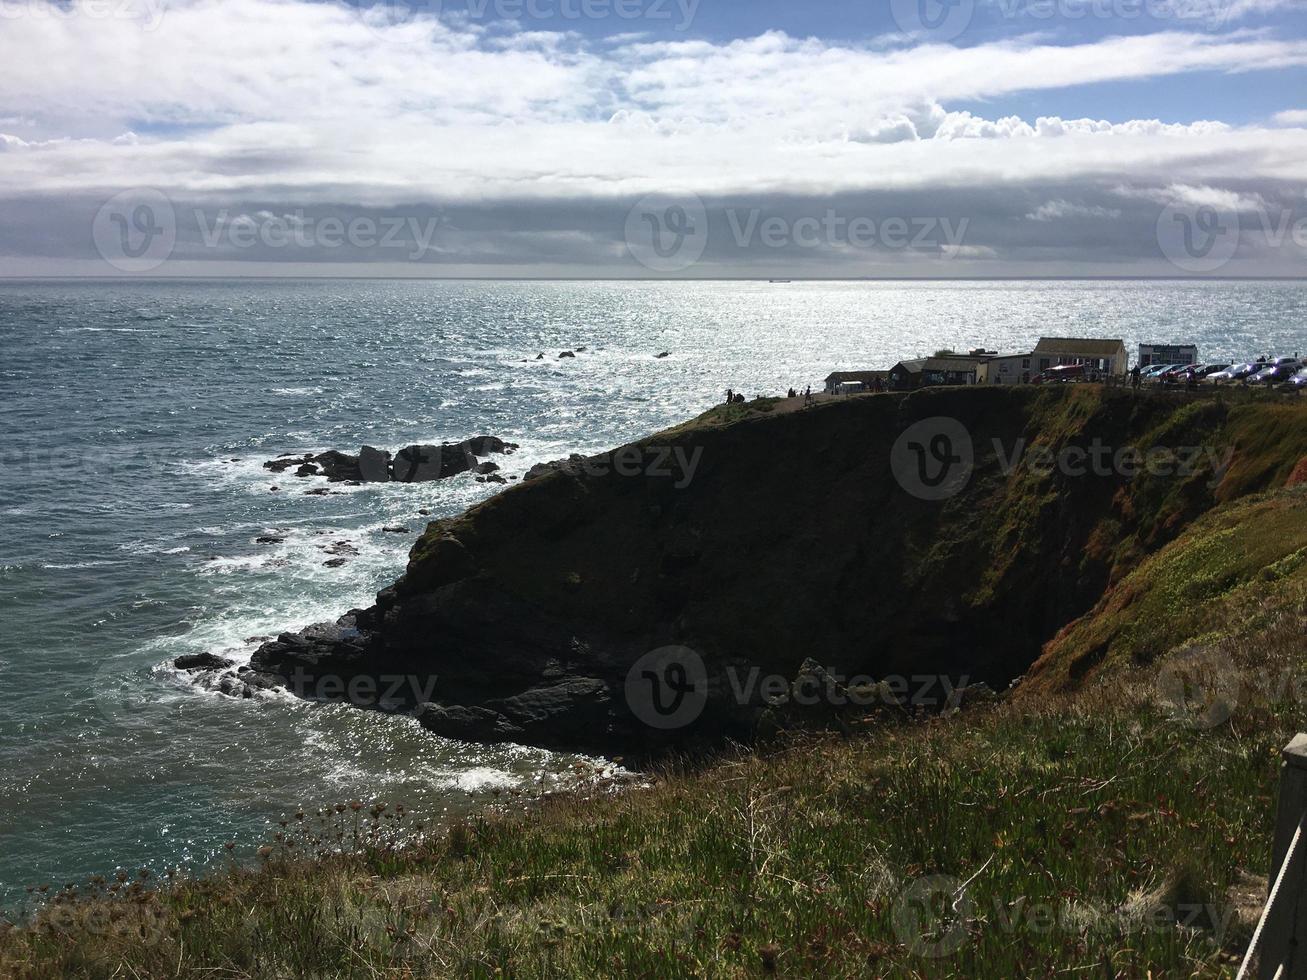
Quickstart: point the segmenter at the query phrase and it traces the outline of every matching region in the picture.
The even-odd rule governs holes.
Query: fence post
[[[1307,862],[1299,856],[1290,875],[1282,884],[1275,904],[1267,910],[1258,974],[1260,980],[1299,980],[1307,977],[1307,948],[1299,949],[1300,944],[1307,946],[1307,873]],[[1276,822],[1268,888],[1273,887],[1307,806],[1307,734],[1297,734],[1283,751]]]

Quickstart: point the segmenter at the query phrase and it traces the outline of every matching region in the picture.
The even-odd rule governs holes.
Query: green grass
[[[854,737],[795,736],[784,744],[658,775],[650,786],[614,794],[599,789],[504,806],[468,822],[421,830],[394,808],[364,807],[288,818],[281,839],[270,842],[258,868],[222,868],[199,880],[101,884],[62,894],[27,927],[0,937],[0,974],[37,977],[685,977],[813,976],[1012,977],[1083,971],[1095,976],[1229,976],[1256,909],[1239,909],[1226,892],[1246,871],[1266,875],[1279,749],[1305,722],[1302,704],[1261,688],[1243,697],[1218,727],[1194,728],[1192,714],[1160,704],[1152,674],[1136,671],[1055,705],[998,704],[943,718],[873,721]],[[1291,631],[1256,644],[1262,667],[1301,671],[1302,650]],[[938,892],[917,898],[940,875],[950,891],[968,882],[957,914]],[[924,955],[942,938],[944,955]]]
[[[1068,687],[1093,674],[1150,662],[1169,650],[1219,639],[1233,630],[1249,635],[1277,632],[1307,603],[1307,484],[1251,498],[1210,512],[1173,543],[1143,561],[1104,595],[1092,612],[1070,624],[1050,642],[1032,672],[1032,689],[1042,692]],[[1255,651],[1246,666],[1255,665]]]

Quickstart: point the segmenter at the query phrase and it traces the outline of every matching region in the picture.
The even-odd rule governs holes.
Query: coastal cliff
[[[753,736],[776,707],[764,686],[740,678],[793,677],[818,665],[839,678],[942,677],[946,690],[980,682],[1001,690],[1040,660],[1041,683],[1075,684],[1109,651],[1101,642],[1076,653],[1078,667],[1050,669],[1061,655],[1049,643],[1202,517],[1283,487],[1307,452],[1307,406],[1266,400],[1138,396],[1126,390],[1073,386],[951,389],[841,399],[794,411],[793,401],[719,407],[690,422],[605,455],[562,463],[460,515],[433,523],[414,546],[406,572],[373,606],[264,644],[227,687],[285,687],[302,696],[331,699],[363,681],[387,709],[412,711],[437,734],[472,740],[505,740],[607,753],[650,753]],[[654,724],[632,697],[632,666],[666,662],[668,648],[702,666],[702,704],[675,724]],[[933,456],[955,467],[950,482],[935,483]],[[1290,492],[1286,507],[1301,515],[1303,494]],[[386,693],[385,678],[411,681]]]

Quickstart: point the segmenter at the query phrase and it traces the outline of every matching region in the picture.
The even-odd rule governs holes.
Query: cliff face
[[[1096,605],[1107,589],[1213,508],[1283,484],[1307,450],[1305,406],[1151,397],[1075,384],[1049,388],[941,389],[914,394],[856,397],[789,412],[766,403],[722,408],[630,447],[558,469],[504,492],[459,517],[433,523],[414,547],[405,575],[370,608],[264,645],[243,677],[255,686],[287,683],[297,694],[331,697],[319,680],[409,678],[393,706],[419,709],[423,724],[450,737],[511,740],[604,752],[651,750],[753,733],[767,690],[747,678],[776,674],[791,679],[809,658],[843,676],[944,675],[1003,686],[1029,669],[1050,637]],[[1176,451],[1134,476],[1129,449]]]

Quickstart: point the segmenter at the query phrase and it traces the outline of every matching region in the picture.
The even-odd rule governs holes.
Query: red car
[[[1086,379],[1086,369],[1084,365],[1061,365],[1046,369],[1033,379],[1033,384],[1062,383],[1076,381],[1082,381]]]

